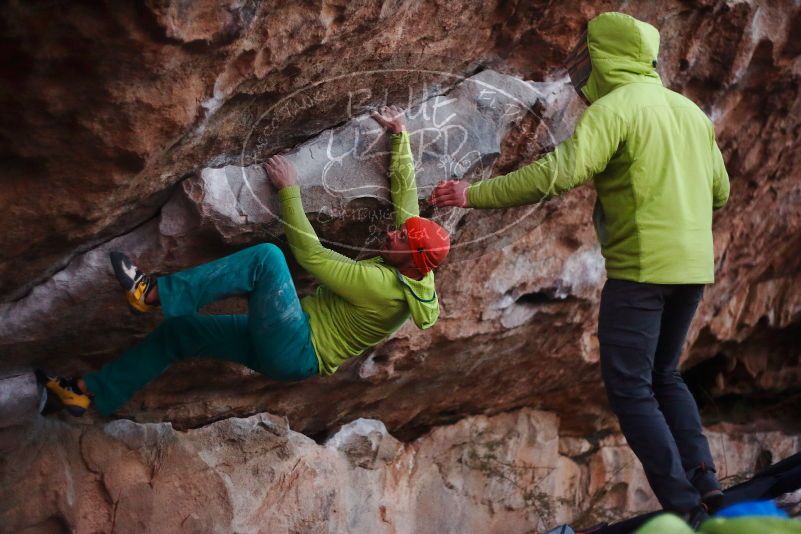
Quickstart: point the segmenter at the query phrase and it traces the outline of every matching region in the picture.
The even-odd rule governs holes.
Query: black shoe
[[[713,490],[702,497],[701,502],[707,508],[708,513],[713,515],[719,510],[723,507],[724,501],[724,493],[720,490]]]
[[[37,379],[46,387],[47,397],[42,413],[44,415],[63,410],[74,416],[82,416],[91,404],[91,398],[80,390],[77,386],[76,380],[69,380],[46,372],[42,370],[36,370]]]
[[[702,504],[699,505],[681,515],[682,519],[694,530],[697,530],[703,522],[710,518],[706,507]]]
[[[144,302],[149,291],[155,286],[155,282],[154,278],[140,271],[124,253],[114,251],[110,253],[109,256],[116,276],[119,282],[126,292],[126,296],[131,310],[136,314],[148,313],[153,311],[157,308]]]

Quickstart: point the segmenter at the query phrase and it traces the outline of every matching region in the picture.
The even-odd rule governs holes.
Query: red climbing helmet
[[[414,264],[421,273],[425,274],[439,266],[447,257],[450,247],[450,241],[448,233],[443,227],[431,220],[419,217],[411,217],[405,221],[409,246],[411,250]]]

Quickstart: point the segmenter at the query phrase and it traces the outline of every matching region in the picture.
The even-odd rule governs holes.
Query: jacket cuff
[[[395,134],[395,133],[391,134],[391,145],[392,149],[399,148],[404,140],[404,139],[408,139],[408,131],[404,130],[404,131]]]
[[[280,203],[294,198],[301,198],[300,189],[298,185],[286,187],[278,191],[278,196]]]
[[[466,191],[467,207],[476,207],[474,198],[471,198],[476,190],[479,184],[478,183],[472,184],[467,187]]]

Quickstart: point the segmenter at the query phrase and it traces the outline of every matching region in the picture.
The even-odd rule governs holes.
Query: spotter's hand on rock
[[[267,160],[263,165],[265,171],[269,180],[276,189],[280,190],[286,187],[297,185],[297,172],[294,165],[284,157],[279,155],[275,155]]]
[[[437,207],[446,207],[453,206],[467,208],[468,204],[467,193],[468,183],[458,180],[446,180],[439,183],[434,189],[430,198],[430,203]]]
[[[403,110],[397,106],[394,105],[390,106],[384,106],[380,108],[380,112],[376,111],[371,112],[371,117],[391,133],[396,134],[401,132],[406,129],[404,114]]]

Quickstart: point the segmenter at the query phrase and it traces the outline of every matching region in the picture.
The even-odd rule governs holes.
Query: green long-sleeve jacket
[[[423,329],[431,327],[439,317],[439,305],[435,290],[434,273],[430,272],[420,281],[402,275],[379,257],[356,261],[322,246],[304,211],[298,186],[283,188],[279,193],[279,198],[286,236],[291,250],[299,264],[321,282],[315,293],[302,299],[301,306],[309,317],[312,342],[318,358],[320,374],[332,375],[344,361],[379,343],[398,329],[411,315],[417,326]],[[390,167],[391,195],[395,210],[395,222],[399,227],[406,219],[419,214],[419,210],[413,162],[408,133],[392,135],[391,142],[392,153]]]
[[[498,208],[534,203],[544,198],[557,195],[592,179],[598,195],[594,216],[596,228],[610,278],[657,283],[709,283],[715,280],[712,235],[712,209],[725,205],[729,194],[729,180],[710,120],[692,101],[664,87],[655,69],[660,37],[655,27],[620,13],[604,13],[589,21],[587,36],[592,72],[582,91],[591,104],[579,119],[574,134],[541,159],[512,173],[474,184],[468,188],[468,203],[473,208]]]

